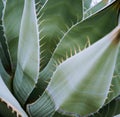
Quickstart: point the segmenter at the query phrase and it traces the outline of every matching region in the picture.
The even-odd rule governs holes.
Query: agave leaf
[[[83,0],[84,10],[84,11],[88,10],[91,6],[92,0]]]
[[[15,114],[16,116],[17,114],[17,117],[21,116],[24,117],[29,117],[27,115],[21,107],[19,103],[18,102],[10,92],[4,83],[0,75],[0,85],[1,83],[0,88],[0,114],[2,114],[2,116],[10,117],[11,116]],[[11,115],[10,113],[11,111]]]
[[[11,85],[12,79],[11,78],[5,70],[2,64],[1,59],[0,62],[0,74],[2,77],[5,83],[9,89],[10,91],[11,89]]]
[[[106,101],[106,105],[108,103],[120,94],[120,61],[119,63],[120,57],[120,51],[117,58],[117,63],[116,64],[114,73],[111,86],[109,96],[108,94],[108,99]]]
[[[44,96],[49,99],[49,98],[52,100],[51,103],[55,104],[55,110],[51,111],[47,109],[43,111],[50,114],[48,115],[50,116],[55,112],[53,111],[58,110],[63,113],[72,115],[73,113],[77,113],[81,115],[82,116],[98,111],[99,108],[104,104],[108,94],[111,83],[114,70],[118,52],[120,37],[120,25],[119,25],[111,32],[106,36],[91,46],[79,53],[69,58],[58,66],[52,77],[50,82],[47,88],[42,96],[34,103],[30,105],[28,105],[28,109],[30,113],[33,117],[35,117],[35,115],[39,115],[43,112],[40,111],[44,108],[43,104],[43,108],[39,106],[44,102],[42,100]],[[46,108],[50,108],[50,102],[46,102],[46,105],[45,103]],[[36,110],[40,107],[39,111]]]
[[[10,74],[11,72],[11,65],[10,58],[7,45],[6,42],[5,35],[4,37],[3,24],[2,26],[3,22],[2,18],[3,10],[3,5],[4,7],[2,0],[0,2],[0,57],[4,67],[6,71]]]
[[[46,87],[53,74],[53,73],[58,65],[63,61],[65,60],[76,53],[80,52],[82,50],[91,44],[98,40],[109,32],[117,25],[118,19],[118,10],[112,8],[115,4],[114,2],[111,6],[107,7],[103,10],[85,20],[80,22],[75,25],[69,30],[68,31],[63,37],[55,50],[48,64],[45,68],[40,74],[39,81],[38,79],[37,87],[36,87],[31,95],[31,99],[36,99],[40,93],[41,95],[42,93]],[[109,26],[107,27],[106,25],[108,22]],[[109,20],[110,19],[112,20]]]
[[[102,9],[104,9],[105,6],[108,5],[112,4],[114,2],[110,2],[109,0],[103,0],[101,1],[95,5],[96,6],[91,7],[84,12],[84,18],[86,18],[92,15]],[[114,0],[114,1],[115,1],[116,0]]]
[[[40,35],[41,53],[41,70],[46,66],[49,60],[52,55],[53,52],[61,38],[68,29],[77,22],[81,20],[82,18],[83,11],[82,10],[82,0],[76,0],[75,2],[72,0],[59,0],[61,1],[55,0],[47,0],[45,4],[40,11],[36,12],[38,13],[40,29]]]
[[[28,97],[35,86],[36,83],[38,78],[39,70],[39,37],[38,28],[35,5],[35,1],[33,0],[25,0],[25,2],[23,14],[21,24],[19,39],[18,50],[17,64],[17,68],[15,74],[14,83],[13,81],[13,86],[15,94],[22,105],[24,105]]]
[[[17,52],[19,33],[21,20],[23,9],[24,4],[24,0],[6,0],[6,2],[3,0],[4,4],[4,9],[3,20],[4,30],[8,45],[11,57],[13,68],[15,70],[17,58]],[[14,22],[13,20],[14,17]]]
[[[119,115],[117,114],[120,114],[120,100],[118,96],[117,98],[112,101],[103,107],[96,113],[94,113],[88,117],[119,117]],[[117,115],[118,115],[118,116],[114,116]]]
[[[119,64],[120,56],[120,50],[117,58],[117,62],[115,68],[113,77],[111,85],[110,92],[108,95],[108,99],[107,99],[105,104],[107,104],[108,103],[120,94],[120,62]],[[117,1],[115,5],[117,7],[118,7],[119,10],[120,6],[119,8],[120,1]],[[118,24],[120,24],[119,19],[119,17],[118,20]],[[120,13],[118,14],[119,16],[118,17],[120,16]]]

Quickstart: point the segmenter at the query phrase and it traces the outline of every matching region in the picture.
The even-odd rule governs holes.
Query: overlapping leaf
[[[21,107],[19,103],[18,102],[10,92],[4,83],[0,75],[0,114],[2,114],[2,116],[11,117],[15,117],[15,116],[19,117],[20,116],[25,117],[29,117],[27,115]]]
[[[37,88],[33,91],[33,95],[32,98],[37,98],[37,96],[34,97],[34,95],[38,95],[43,92],[49,81],[52,76],[53,73],[58,65],[63,61],[70,57],[76,53],[80,52],[82,50],[91,44],[98,40],[109,32],[117,25],[118,19],[118,9],[115,9],[114,6],[116,3],[114,2],[113,4],[103,10],[83,21],[79,22],[70,29],[69,30],[63,37],[55,50],[48,64],[45,68],[40,74],[39,83],[38,81]],[[110,25],[106,26],[107,22]],[[110,19],[112,20],[109,20]]]
[[[114,70],[118,52],[119,48],[120,34],[120,26],[118,26],[109,34],[88,48],[77,54],[71,57],[59,65],[54,73],[48,86],[46,90],[40,98],[34,103],[28,106],[28,109],[31,115],[34,117],[38,115],[41,115],[43,109],[45,105],[47,109],[45,110],[47,114],[50,114],[47,116],[51,116],[56,110],[65,114],[74,115],[74,113],[77,113],[81,115],[81,116],[85,116],[90,113],[95,112],[104,105],[106,99],[109,92],[110,87]],[[47,99],[51,98],[51,101],[46,102],[46,104],[41,107],[41,105],[43,97],[46,97]],[[55,110],[54,107],[50,110],[48,109],[50,106],[50,102],[54,104],[55,104]],[[38,108],[42,108],[38,111],[37,110]],[[46,115],[44,112],[43,116]]]
[[[19,33],[21,21],[22,13],[23,12],[24,0],[5,0],[7,1],[3,3],[5,3],[4,6],[3,25],[4,23],[4,31],[7,41],[11,57],[13,68],[15,70],[17,59],[17,53],[18,43]]]
[[[14,92],[18,99],[21,103],[23,105],[24,105],[31,92],[35,86],[36,83],[38,78],[39,72],[39,61],[40,63],[39,57],[40,53],[39,55],[39,35],[38,28],[35,5],[35,1],[33,0],[25,0],[24,10],[23,12],[21,24],[19,39],[18,49],[17,62],[17,66],[16,70],[13,84]]]
[[[120,116],[117,114],[120,114],[120,100],[118,96],[117,98],[116,98],[111,102],[109,103],[101,109],[96,113],[91,114],[89,117],[118,117]],[[115,115],[116,115],[117,116],[115,116]]]
[[[77,1],[69,0],[59,0],[61,1],[55,0],[48,0],[44,6],[40,11],[38,11],[39,22],[40,26],[40,35],[41,53],[41,70],[46,66],[49,60],[52,55],[53,52],[61,38],[68,29],[74,24],[78,21],[80,21],[82,18],[83,13],[82,8],[83,8],[82,4],[82,0],[75,0]]]
[[[10,58],[7,45],[6,40],[4,35],[4,31],[3,26],[4,28],[3,23],[2,16],[3,12],[3,8],[4,6],[2,0],[0,2],[0,57],[2,62],[5,69],[8,73],[11,73],[11,65]]]

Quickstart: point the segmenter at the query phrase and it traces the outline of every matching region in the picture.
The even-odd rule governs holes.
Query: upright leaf
[[[3,65],[6,71],[7,71],[10,75],[12,70],[11,69],[11,65],[9,53],[7,44],[6,39],[4,35],[4,31],[3,20],[3,13],[4,15],[3,9],[4,5],[2,4],[4,4],[2,0],[0,2],[0,57]]]
[[[36,83],[38,78],[39,70],[39,38],[38,27],[36,14],[35,7],[35,1],[33,0],[25,0],[24,9],[21,24],[19,39],[18,49],[17,66],[16,73],[15,71],[15,76],[13,84],[14,92],[18,99],[21,103],[23,105],[24,105],[28,97],[35,86]]]
[[[111,32],[106,36],[91,46],[79,53],[69,58],[58,66],[52,77],[50,82],[47,88],[42,96],[34,103],[30,105],[28,105],[28,109],[30,113],[33,117],[43,114],[42,111],[46,105],[46,113],[44,112],[45,115],[49,113],[49,116],[53,115],[54,111],[58,110],[60,112],[64,112],[62,113],[67,114],[74,115],[74,113],[77,113],[81,115],[81,116],[85,116],[91,113],[98,111],[104,104],[106,99],[109,92],[110,87],[114,70],[116,62],[118,52],[120,37],[120,25],[119,25]],[[46,100],[46,98],[50,100],[41,106],[43,102],[43,96]],[[51,105],[55,104],[52,111],[49,110],[50,106],[50,103],[52,103]],[[40,108],[39,111],[38,110],[37,112],[38,108]]]
[[[23,12],[24,0],[5,0],[7,1],[3,3],[5,3],[4,6],[4,12],[3,21],[5,34],[7,41],[11,57],[13,68],[15,70],[17,59],[17,53],[18,43],[19,33],[21,21],[22,13]]]

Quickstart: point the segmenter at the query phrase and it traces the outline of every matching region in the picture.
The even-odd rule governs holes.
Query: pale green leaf
[[[29,117],[27,115],[21,107],[19,103],[18,102],[10,92],[4,83],[0,75],[0,114],[2,114],[2,116],[11,117],[11,115],[9,115],[11,111],[12,116],[13,114],[14,116],[13,117],[16,115],[18,117],[20,116],[25,117]],[[4,108],[6,110],[4,113]]]
[[[85,12],[87,10],[91,7],[92,0],[83,0],[83,2],[84,8],[83,6]]]
[[[118,52],[118,43],[120,39],[120,26],[119,26],[114,30],[110,33],[110,34],[106,36],[101,40],[81,52],[70,58],[61,64],[60,65],[56,70],[54,74],[51,79],[52,79],[47,89],[50,94],[55,102],[56,108],[57,109],[61,108],[61,109],[66,111],[80,114],[82,116],[98,110],[104,103],[109,91],[115,66],[115,64]]]
[[[106,103],[109,103],[110,101],[113,100],[114,98],[117,97],[118,95],[120,95],[120,62],[119,61],[120,61],[120,51],[119,51],[118,57],[117,57],[117,62],[115,67],[114,75],[113,75],[112,83],[111,83],[110,93],[109,92],[108,99],[106,100]],[[120,49],[119,49],[120,50]]]
[[[58,65],[65,60],[76,53],[77,53],[89,46],[111,31],[117,24],[118,20],[118,9],[114,9],[115,2],[113,4],[101,11],[85,20],[80,22],[75,25],[69,30],[68,31],[63,37],[55,50],[48,64],[43,71],[41,71],[38,83],[36,88],[33,92],[33,96],[30,97],[35,98],[37,98],[39,94],[43,94],[42,93],[46,87],[53,74],[53,73]],[[105,25],[108,24],[110,25]]]
[[[104,9],[105,6],[106,8],[106,6],[111,4],[114,3],[109,1],[109,0],[103,0],[101,1],[92,7],[91,7],[84,12],[84,17],[85,19],[90,16],[99,11],[102,9]],[[116,0],[114,0],[114,1],[115,1]]]
[[[39,37],[37,21],[35,8],[35,4],[34,0],[25,0],[24,9],[21,24],[19,39],[18,49],[17,62],[17,68],[15,74],[13,85],[13,87],[15,94],[22,105],[24,105],[31,92],[35,86],[36,83],[38,78],[39,72]]]
[[[74,115],[74,113],[78,113],[82,116],[98,111],[104,104],[106,99],[109,92],[110,87],[114,70],[118,52],[120,37],[120,26],[117,26],[115,29],[106,36],[89,47],[81,52],[69,58],[58,66],[52,77],[50,82],[46,90],[43,94],[35,103],[28,105],[28,110],[30,114],[34,117],[42,113],[42,109],[44,109],[44,106],[47,105],[45,110],[44,111],[48,112],[50,117],[54,112],[55,110],[59,110],[57,111],[62,112],[65,114]],[[45,105],[43,103],[43,108],[41,107],[40,106],[42,102],[43,97],[49,98],[52,100],[51,103],[55,104],[55,109],[54,111],[54,107],[51,113],[48,109],[50,102],[46,102]],[[42,108],[39,110],[38,112],[38,108]]]
[[[9,88],[10,91],[11,89],[11,87],[12,79],[9,75],[5,70],[2,64],[1,59],[0,60],[0,74],[8,88]]]

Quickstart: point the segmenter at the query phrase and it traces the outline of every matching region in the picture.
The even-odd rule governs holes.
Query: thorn
[[[40,38],[40,43],[45,37],[45,35]]]
[[[76,48],[74,46],[74,55],[77,54]]]
[[[68,55],[66,50],[66,60],[68,57]]]
[[[70,57],[72,57],[73,56],[71,47],[70,49]]]
[[[41,44],[40,47],[41,49],[46,43],[45,42]]]
[[[40,1],[39,1],[35,4],[36,6],[40,4]]]
[[[38,18],[37,20],[39,21],[42,17],[44,14],[43,12]]]

